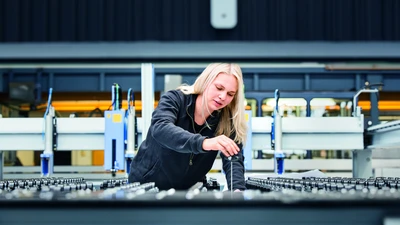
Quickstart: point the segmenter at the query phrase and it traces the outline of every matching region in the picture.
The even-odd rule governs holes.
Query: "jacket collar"
[[[194,118],[195,105],[198,94],[190,94],[192,95],[188,95],[189,101],[187,106],[186,107],[187,112]],[[207,122],[211,125],[212,124],[217,124],[219,120],[221,115],[221,111],[220,110],[216,110],[207,118]]]

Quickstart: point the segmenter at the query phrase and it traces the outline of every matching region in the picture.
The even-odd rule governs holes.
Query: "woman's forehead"
[[[219,73],[221,74],[218,74],[213,83],[217,83],[223,86],[227,89],[230,89],[227,91],[237,91],[238,86],[238,82],[236,77],[234,75],[223,73]]]

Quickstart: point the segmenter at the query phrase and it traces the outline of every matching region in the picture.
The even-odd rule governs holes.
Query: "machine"
[[[206,223],[219,224],[278,224],[342,224],[391,225],[398,224],[400,220],[399,177],[384,177],[364,179],[333,177],[307,177],[297,178],[275,177],[248,177],[246,181],[247,190],[240,192],[220,192],[218,184],[211,180],[197,183],[186,191],[168,190],[159,190],[154,183],[132,183],[128,184],[126,179],[107,179],[95,185],[81,177],[74,178],[52,177],[48,178],[9,180],[0,180],[0,221],[5,224],[40,224],[44,223],[73,224],[91,224],[95,223],[104,224],[202,224]]]
[[[41,176],[51,176],[53,172],[53,165],[52,161],[53,151],[73,150],[88,150],[105,149],[104,170],[114,175],[120,170],[124,170],[128,175],[129,171],[129,164],[134,156],[135,149],[140,143],[149,126],[151,118],[151,110],[143,114],[141,118],[136,118],[133,96],[130,89],[127,97],[129,105],[127,110],[120,108],[122,98],[120,85],[116,84],[112,86],[112,110],[106,111],[104,118],[56,118],[51,103],[51,88],[49,94],[49,101],[44,120],[40,118],[0,118],[0,151],[31,150],[43,150]],[[309,117],[281,118],[278,111],[274,113],[274,118],[266,117],[252,117],[251,113],[246,114],[251,132],[248,132],[249,140],[243,151],[246,158],[246,170],[274,170],[276,164],[266,160],[258,160],[252,159],[252,151],[256,149],[269,150],[275,150],[276,156],[287,150],[319,150],[323,149],[336,150],[349,150],[353,151],[352,165],[353,177],[366,178],[373,176],[371,157],[372,148],[389,148],[398,147],[397,143],[381,137],[393,137],[392,133],[396,133],[399,123],[395,122],[369,127],[367,131],[364,127],[364,117],[356,107],[354,117]],[[151,65],[143,65],[143,80],[151,79],[154,69]],[[357,105],[357,96],[363,92],[377,92],[377,89],[361,89],[354,98],[353,106]],[[146,92],[152,92],[151,86],[142,88],[142,97],[146,98]],[[287,160],[284,168],[293,169],[291,160]],[[216,161],[214,168],[221,168],[220,162]],[[279,91],[277,90],[276,101],[278,106]],[[2,173],[2,163],[0,159],[0,177]],[[312,165],[314,159],[305,163]],[[317,165],[311,169],[318,169],[320,165]],[[154,83],[150,80],[143,83]],[[148,102],[145,98],[141,101]],[[283,173],[283,168],[278,173]]]
[[[105,125],[104,136],[104,170],[111,172],[112,176],[115,177],[117,172],[121,170],[126,171],[127,176],[129,173],[130,165],[135,153],[135,138],[137,137],[136,132],[137,127],[135,121],[136,120],[133,94],[131,89],[128,90],[128,109],[126,110],[122,109],[122,92],[121,87],[117,84],[113,84],[112,89],[112,103],[111,108],[113,110],[105,111],[104,116]]]
[[[246,114],[251,128],[250,139],[244,149],[244,155],[251,156],[252,149],[282,150],[319,150],[324,149],[353,151],[353,178],[319,176],[304,176],[296,177],[282,171],[292,169],[291,160],[285,160],[285,167],[277,170],[276,160],[246,160],[245,165],[248,171],[262,168],[276,171],[276,173],[267,175],[246,174],[246,183],[248,190],[241,192],[224,192],[221,185],[212,177],[195,185],[186,191],[161,190],[153,183],[128,183],[126,178],[136,147],[145,136],[150,119],[148,110],[141,118],[135,118],[135,112],[131,90],[128,91],[129,108],[124,111],[119,104],[121,97],[119,84],[112,87],[112,109],[106,112],[104,118],[56,118],[50,103],[44,118],[0,118],[0,151],[31,150],[43,150],[41,176],[19,174],[15,174],[16,178],[8,179],[0,178],[0,222],[7,224],[17,223],[22,224],[50,223],[79,224],[107,223],[130,224],[194,224],[214,223],[219,224],[322,224],[326,223],[349,224],[398,224],[400,220],[399,183],[400,177],[373,177],[371,155],[372,149],[398,148],[400,144],[397,140],[400,122],[393,122],[364,128],[364,117],[356,109],[353,117],[283,118],[276,111],[274,119],[270,117],[256,117]],[[74,150],[92,150],[105,149],[105,164],[102,170],[107,172],[94,181],[79,174],[62,177],[57,176],[56,169],[52,164],[52,155],[53,151]],[[142,71],[152,74],[152,67],[148,65]],[[375,88],[358,92],[376,92]],[[154,92],[151,88],[141,88],[147,92]],[[3,168],[0,159],[0,177]],[[309,160],[304,164],[312,164],[313,160]],[[220,168],[217,160],[214,168]],[[278,104],[279,91],[275,99]],[[124,174],[117,173],[120,170],[125,170]],[[353,106],[357,105],[355,95]],[[145,84],[154,82],[147,80]]]

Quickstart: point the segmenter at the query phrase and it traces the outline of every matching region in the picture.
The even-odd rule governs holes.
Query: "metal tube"
[[[141,94],[142,100],[142,119],[143,123],[142,128],[142,140],[146,139],[148,130],[150,126],[152,114],[154,110],[154,95],[155,73],[153,64],[149,63],[143,63],[141,67],[141,90],[142,96]]]
[[[49,112],[46,116],[45,123],[45,145],[44,154],[53,154],[53,142],[52,144],[53,138],[53,124],[54,108],[52,107],[51,106]]]
[[[358,105],[357,99],[360,94],[363,93],[372,93],[380,91],[377,89],[361,89],[363,90],[359,90],[353,98],[353,116],[355,116],[353,117],[360,116],[356,114],[356,108]]]
[[[275,143],[274,162],[274,171],[279,175],[283,174],[285,170],[284,165],[284,154],[282,150],[282,118],[280,114],[279,113],[278,109],[275,109],[274,116],[274,133]]]
[[[53,168],[54,164],[53,157],[53,147],[54,149],[53,140],[53,118],[55,114],[54,109],[54,107],[50,106],[48,113],[45,117],[45,144],[43,154],[41,154],[41,156],[42,176],[51,176],[53,173]]]
[[[275,144],[275,151],[282,151],[282,119],[278,111],[276,110],[275,109],[274,116],[274,126]]]
[[[127,149],[126,154],[134,154],[135,146],[135,108],[133,105],[128,113],[128,117],[127,132]]]
[[[2,151],[0,151],[0,180],[4,179],[3,178],[3,171],[4,157],[4,152]]]
[[[135,110],[135,106],[130,106],[132,107],[128,107],[128,113],[127,132],[127,147],[125,155],[125,166],[126,176],[128,177],[130,173],[131,165],[135,152],[135,139],[136,141],[135,132],[136,124]]]

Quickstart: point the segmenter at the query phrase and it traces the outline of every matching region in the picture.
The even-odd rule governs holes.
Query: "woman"
[[[246,140],[247,125],[245,120],[244,109],[243,79],[241,70],[238,64],[214,63],[209,65],[198,77],[192,86],[183,85],[174,90],[166,92],[161,98],[156,109],[153,113],[151,122],[146,139],[141,144],[139,150],[132,163],[128,182],[139,182],[143,183],[154,182],[157,187],[162,190],[173,188],[180,190],[186,190],[204,178],[211,168],[219,151],[220,151],[229,190],[245,190],[244,167],[244,158],[241,149]],[[233,169],[231,179],[231,155],[239,160],[232,161]]]

